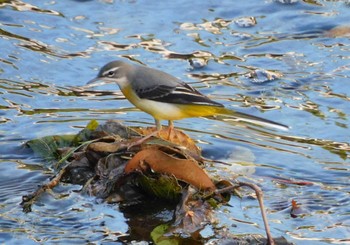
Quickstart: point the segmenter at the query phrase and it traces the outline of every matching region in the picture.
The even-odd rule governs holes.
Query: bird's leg
[[[161,130],[161,126],[162,128],[160,121],[161,120],[155,119],[156,128],[157,130],[155,131],[160,132]]]
[[[173,121],[169,120],[168,123],[168,140],[170,140],[172,131],[173,131],[174,126]]]
[[[155,119],[156,129],[155,131],[143,137],[135,142],[131,143],[128,147],[128,149],[129,149],[134,146],[142,144],[143,142],[154,136],[159,135],[159,133],[161,129],[161,124],[159,120]]]
[[[146,140],[153,136],[159,135],[159,131],[160,132],[162,127],[160,121],[161,120],[155,119],[156,129],[157,130],[145,136],[140,140],[142,144],[145,140]]]

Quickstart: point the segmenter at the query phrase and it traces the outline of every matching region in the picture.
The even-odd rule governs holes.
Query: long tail
[[[242,122],[246,122],[261,126],[273,128],[281,130],[288,130],[289,126],[276,122],[270,120],[255,116],[240,112],[223,107],[218,107],[216,111],[217,113],[218,114],[232,116],[234,121]]]

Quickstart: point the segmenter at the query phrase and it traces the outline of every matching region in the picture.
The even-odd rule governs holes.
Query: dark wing
[[[161,71],[146,67],[138,66],[138,68],[135,72],[137,73],[132,77],[128,78],[133,81],[134,88],[136,93],[140,98],[152,100],[160,102],[164,102],[176,104],[196,104],[203,105],[220,106],[220,107],[224,105],[211,100],[207,97],[196,90],[189,85],[174,77],[169,74],[165,73]]]
[[[175,87],[172,87],[164,85],[158,85],[151,88],[144,89],[140,90],[140,89],[135,92],[140,98],[152,100],[160,102],[164,102],[176,104],[193,104],[204,105],[219,106],[219,107],[224,106],[217,102],[213,101],[206,96],[202,94],[192,87],[185,83],[182,83]]]

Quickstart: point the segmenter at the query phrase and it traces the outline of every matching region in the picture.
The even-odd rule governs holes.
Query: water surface
[[[269,131],[247,125],[239,125],[220,119],[187,119],[174,123],[198,141],[205,156],[233,163],[232,167],[213,165],[208,170],[212,175],[230,179],[238,175],[261,186],[264,192],[273,235],[298,244],[323,244],[349,242],[350,233],[349,164],[349,114],[350,52],[349,31],[328,32],[333,28],[347,26],[349,18],[349,5],[341,1],[294,1],[290,4],[279,1],[106,1],[68,1],[1,1],[0,6],[0,191],[0,242],[8,244],[62,243],[96,243],[116,241],[150,241],[149,236],[131,228],[137,222],[167,221],[172,218],[169,209],[155,211],[159,221],[148,221],[132,212],[121,212],[117,206],[97,202],[94,198],[79,194],[80,186],[60,185],[51,193],[46,193],[33,208],[33,212],[26,214],[20,210],[21,197],[34,189],[49,178],[52,172],[47,164],[22,147],[26,140],[48,135],[76,133],[92,119],[97,119],[102,123],[109,119],[118,119],[129,125],[148,126],[153,124],[153,119],[148,115],[135,109],[120,93],[116,86],[104,86],[89,92],[79,93],[73,87],[81,86],[94,77],[101,66],[114,59],[125,59],[165,71],[189,83],[215,100],[229,107],[291,125],[289,132]],[[232,198],[229,206],[222,207],[216,213],[220,226],[232,234],[265,234],[256,200],[248,198],[238,199]],[[296,200],[306,210],[302,216],[293,219],[289,213],[292,200]],[[311,182],[312,186],[283,183],[280,179]],[[209,241],[213,231],[209,228],[201,232]],[[200,66],[191,67],[190,59]]]

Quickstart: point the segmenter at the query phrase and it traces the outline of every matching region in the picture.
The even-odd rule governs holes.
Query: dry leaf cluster
[[[115,121],[109,121],[101,126],[95,121],[91,121],[87,127],[78,134],[73,136],[50,136],[27,142],[28,146],[43,157],[47,159],[55,157],[61,159],[52,166],[56,174],[48,183],[44,184],[34,193],[23,197],[23,211],[30,212],[36,199],[45,191],[53,188],[61,182],[65,182],[82,185],[82,192],[94,196],[108,203],[117,203],[121,206],[130,206],[144,202],[148,198],[156,198],[178,204],[174,213],[174,223],[165,227],[163,236],[168,235],[192,236],[202,229],[208,224],[214,222],[213,211],[217,205],[226,203],[228,194],[234,193],[238,187],[246,185],[253,188],[257,193],[259,203],[263,207],[261,190],[252,184],[237,182],[233,184],[228,180],[213,181],[203,168],[204,164],[200,149],[190,137],[181,131],[174,129],[163,128],[159,133],[154,133],[155,128],[128,128]],[[273,243],[269,230],[265,213],[262,211],[264,221],[269,242]]]

